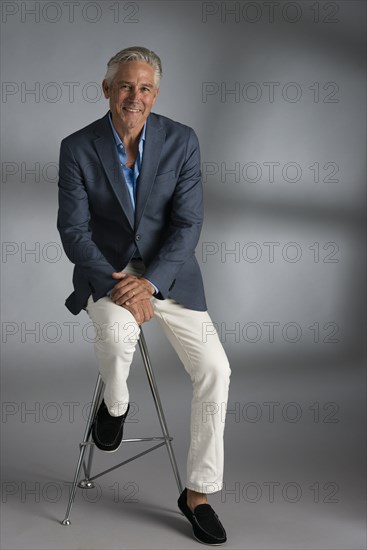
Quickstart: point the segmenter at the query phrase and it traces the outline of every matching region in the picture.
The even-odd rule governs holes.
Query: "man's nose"
[[[132,87],[131,87],[129,95],[129,99],[132,100],[136,100],[138,98],[139,92],[138,88]]]

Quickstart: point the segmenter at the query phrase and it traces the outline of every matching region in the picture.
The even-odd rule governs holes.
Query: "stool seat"
[[[140,327],[139,348],[142,358],[162,432],[162,436],[138,438],[122,439],[122,443],[137,442],[143,442],[147,441],[152,442],[160,442],[143,451],[97,474],[91,475],[93,456],[95,445],[91,436],[93,423],[103,396],[104,384],[100,373],[98,375],[94,391],[90,410],[84,434],[83,440],[79,445],[79,456],[68,502],[65,518],[61,523],[64,525],[70,525],[70,514],[75,498],[77,488],[87,489],[95,487],[94,480],[144,455],[165,445],[168,453],[174,475],[180,495],[183,489],[172,445],[172,438],[169,433],[151,363],[142,327]],[[84,478],[79,481],[80,473],[83,466]]]

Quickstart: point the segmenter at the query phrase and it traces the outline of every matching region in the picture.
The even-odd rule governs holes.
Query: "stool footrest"
[[[157,437],[149,437],[139,438],[123,439],[122,438],[121,443],[133,442],[150,441],[167,441],[165,440],[172,441],[174,437],[168,436],[167,438],[160,436]],[[94,445],[93,439],[88,441],[85,441],[79,444],[81,448],[82,445],[83,446]]]

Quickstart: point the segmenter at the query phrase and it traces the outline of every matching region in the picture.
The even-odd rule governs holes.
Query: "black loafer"
[[[123,429],[124,423],[130,408],[130,403],[126,411],[123,415],[115,417],[110,415],[103,399],[102,401],[93,424],[92,433],[92,438],[97,448],[107,452],[115,452],[119,447],[123,437]]]
[[[221,545],[227,541],[226,533],[217,515],[209,504],[201,504],[196,506],[193,513],[187,505],[187,488],[185,488],[178,500],[178,507],[190,522],[193,528],[193,534],[196,540],[202,543],[210,545]]]

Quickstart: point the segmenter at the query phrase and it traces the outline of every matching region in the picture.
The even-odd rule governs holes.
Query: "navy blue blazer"
[[[61,143],[59,169],[59,205],[57,225],[65,252],[70,260],[75,264],[73,276],[74,292],[66,299],[66,306],[74,314],[78,314],[85,306],[91,293],[95,301],[104,296],[116,283],[111,274],[115,271],[122,271],[132,257],[140,255],[146,267],[144,276],[156,285],[160,291],[156,298],[163,299],[170,297],[190,309],[206,311],[206,304],[201,272],[195,256],[195,248],[199,239],[203,218],[203,204],[199,145],[195,132],[189,127],[162,116],[152,113],[148,116],[142,164],[137,187],[136,208],[134,213],[124,179],[107,113],[104,117],[67,137]]]

